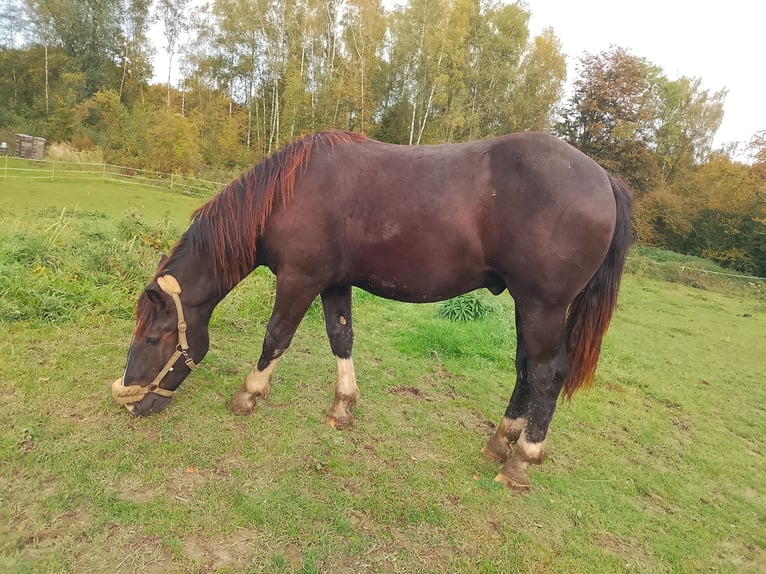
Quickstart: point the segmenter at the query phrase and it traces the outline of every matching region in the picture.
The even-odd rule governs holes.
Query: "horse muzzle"
[[[164,389],[157,384],[153,383],[147,386],[135,385],[124,386],[123,378],[119,378],[112,383],[111,388],[114,399],[125,407],[132,414],[143,414],[139,411],[137,411],[135,403],[140,402],[150,394],[155,394],[170,399],[174,395],[175,391]]]

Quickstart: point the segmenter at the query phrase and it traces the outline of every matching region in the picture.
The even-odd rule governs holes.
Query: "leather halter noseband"
[[[187,367],[192,370],[197,367],[188,352],[189,347],[186,335],[187,328],[180,299],[181,288],[178,282],[173,276],[167,274],[157,278],[157,282],[160,288],[172,298],[176,308],[178,319],[178,344],[175,351],[162,369],[148,386],[135,385],[124,386],[124,378],[117,379],[112,385],[113,396],[118,403],[126,405],[140,401],[149,393],[153,393],[166,397],[172,397],[175,391],[161,388],[160,384],[165,375],[172,370],[177,360],[182,357]]]

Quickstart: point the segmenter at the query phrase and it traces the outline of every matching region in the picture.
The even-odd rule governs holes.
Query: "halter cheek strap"
[[[175,391],[161,388],[160,384],[165,375],[172,370],[177,360],[182,357],[187,367],[192,370],[197,367],[188,352],[189,348],[186,332],[187,328],[180,299],[181,288],[177,280],[172,276],[167,274],[157,278],[157,282],[160,288],[172,298],[176,308],[178,319],[178,344],[175,351],[162,369],[148,386],[135,385],[125,386],[123,378],[117,379],[112,385],[112,392],[115,399],[118,403],[125,405],[140,401],[149,393],[153,393],[166,397],[172,397]]]

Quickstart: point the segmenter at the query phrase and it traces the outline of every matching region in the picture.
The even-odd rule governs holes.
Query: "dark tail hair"
[[[616,200],[616,223],[611,243],[607,254],[601,265],[582,291],[577,295],[568,310],[566,324],[566,339],[570,370],[562,390],[568,399],[582,386],[589,387],[593,381],[603,338],[609,325],[616,303],[622,273],[628,248],[632,241],[632,227],[631,223],[632,205],[631,191],[626,184],[607,173]]]

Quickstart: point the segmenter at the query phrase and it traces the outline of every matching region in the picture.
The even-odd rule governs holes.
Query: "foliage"
[[[766,304],[766,280],[755,280],[732,271],[711,260],[698,256],[679,253],[657,248],[636,245],[632,247],[626,263],[626,272],[639,277],[684,285],[698,289],[747,296]]]
[[[597,157],[604,167],[629,182],[633,188],[641,192],[646,191],[652,178],[655,167],[650,147],[653,126],[659,103],[653,86],[660,71],[644,59],[634,56],[623,48],[614,48],[599,54],[585,54],[580,60],[580,74],[574,83],[574,92],[566,107],[560,129],[568,141],[592,157]]]
[[[437,313],[439,317],[455,322],[468,322],[482,319],[496,312],[495,306],[478,296],[476,292],[471,292],[445,301],[438,306]]]

